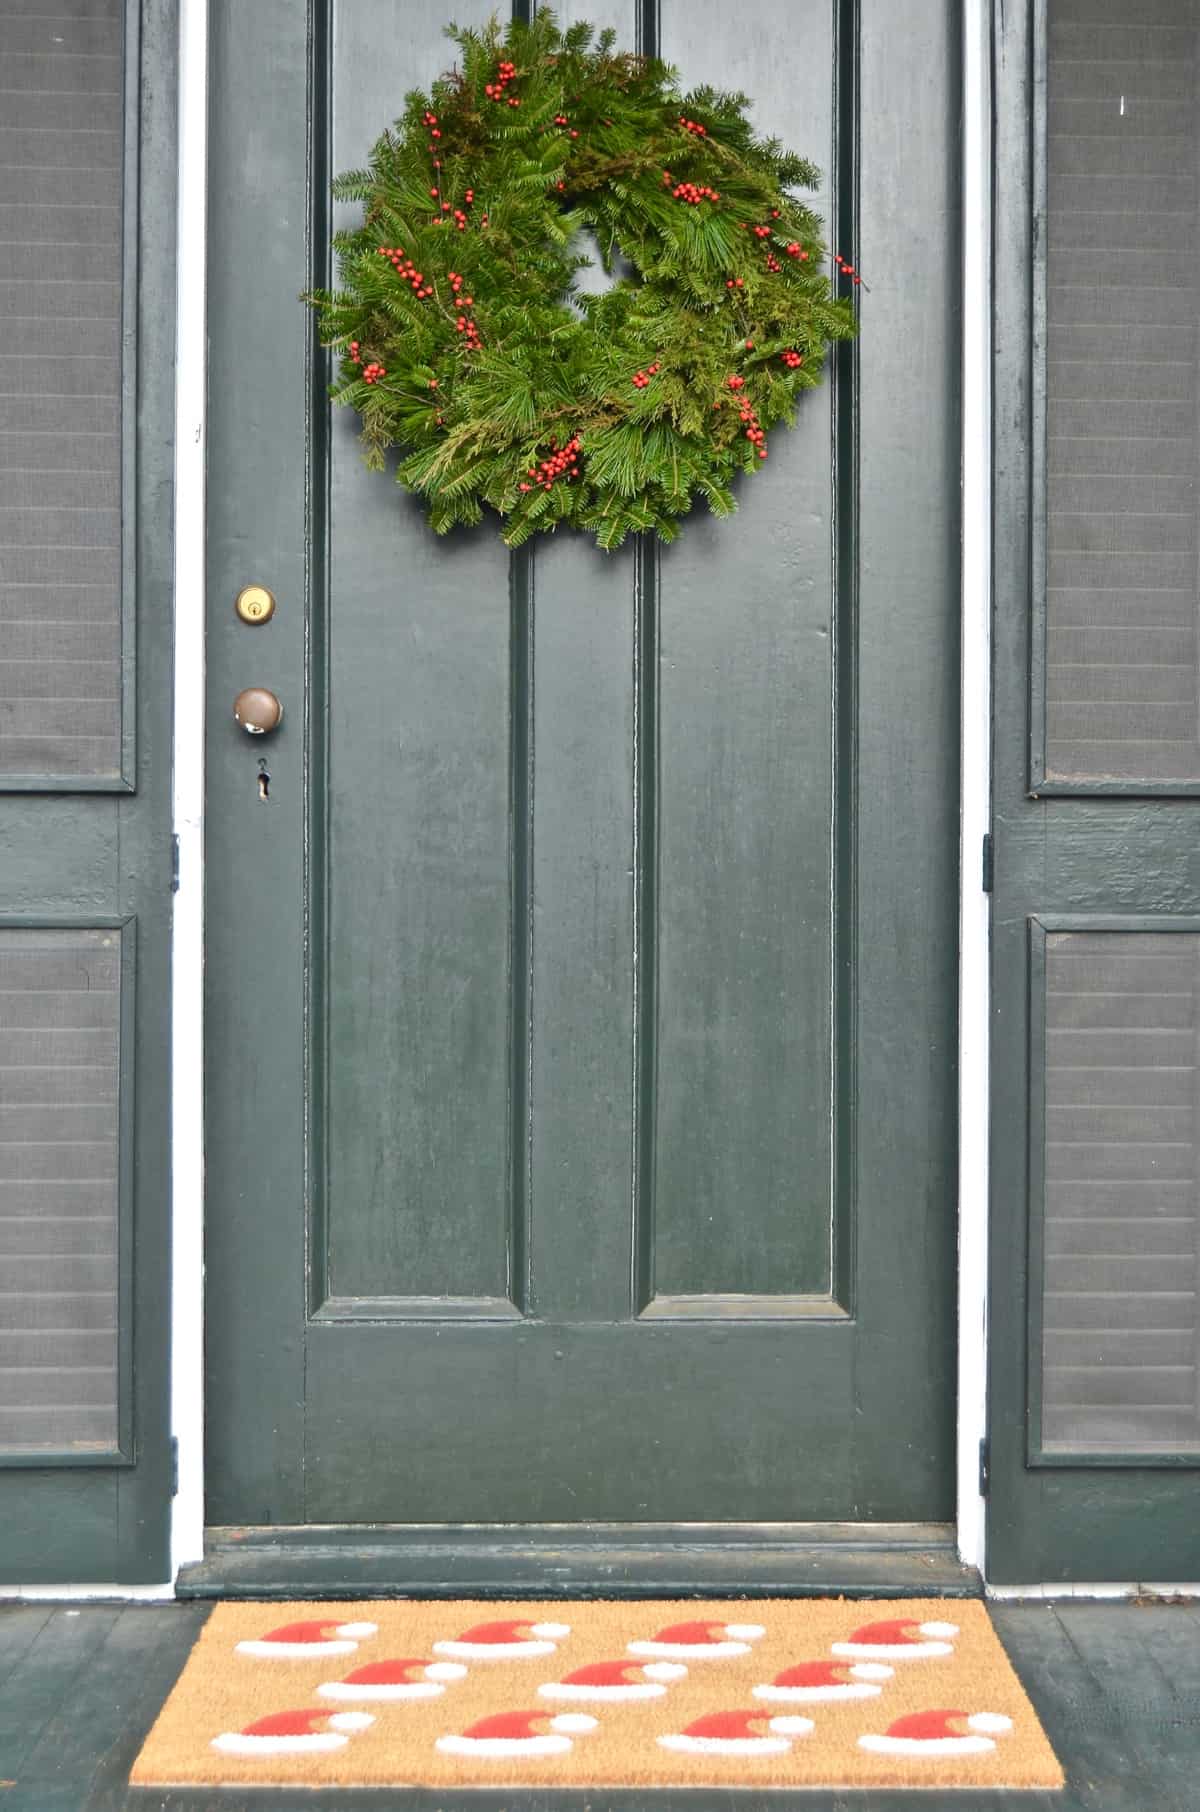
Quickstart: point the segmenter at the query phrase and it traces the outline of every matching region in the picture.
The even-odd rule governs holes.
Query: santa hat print
[[[496,1661],[531,1658],[555,1654],[557,1643],[570,1635],[570,1626],[552,1622],[531,1622],[527,1620],[509,1620],[475,1625],[455,1639],[437,1641],[431,1646],[436,1654],[457,1660]]]
[[[243,1640],[236,1643],[236,1652],[244,1655],[273,1660],[310,1660],[354,1653],[361,1641],[377,1635],[377,1624],[370,1622],[338,1623],[330,1618],[290,1623],[278,1627],[256,1640]]]
[[[681,1660],[700,1660],[734,1657],[750,1652],[750,1645],[765,1634],[763,1626],[755,1624],[719,1623],[697,1620],[674,1624],[661,1629],[653,1639],[630,1641],[626,1647],[631,1655]]]
[[[342,1680],[323,1683],[317,1687],[317,1693],[324,1698],[354,1702],[418,1700],[434,1698],[444,1693],[446,1682],[458,1680],[466,1676],[468,1669],[460,1663],[446,1662],[431,1663],[419,1658],[402,1658],[377,1661],[356,1669]]]
[[[882,1690],[881,1682],[894,1678],[894,1668],[877,1663],[848,1664],[844,1662],[810,1661],[790,1667],[777,1674],[772,1682],[755,1686],[752,1695],[764,1701],[791,1703],[827,1703],[878,1696]]]
[[[558,1701],[623,1702],[661,1698],[666,1694],[667,1684],[687,1676],[687,1668],[679,1663],[653,1662],[639,1665],[627,1659],[587,1664],[568,1674],[560,1681],[543,1684],[539,1689],[539,1696]]]
[[[952,1709],[936,1709],[904,1716],[894,1721],[883,1735],[868,1734],[858,1737],[858,1747],[871,1753],[898,1756],[938,1758],[985,1754],[995,1749],[994,1737],[1012,1730],[1012,1721],[1005,1715],[987,1712],[971,1714]]]
[[[831,1643],[831,1651],[835,1656],[882,1661],[945,1657],[953,1654],[952,1639],[959,1635],[959,1627],[952,1623],[932,1621],[917,1623],[913,1618],[901,1618],[874,1622],[857,1628],[848,1640]]]
[[[344,1748],[350,1736],[369,1727],[375,1722],[370,1714],[351,1712],[331,1714],[327,1708],[306,1708],[276,1713],[263,1717],[235,1732],[225,1732],[213,1739],[211,1746],[222,1753],[246,1757],[331,1752]]]
[[[460,1735],[445,1735],[437,1739],[436,1748],[443,1753],[457,1756],[499,1759],[514,1757],[565,1755],[572,1747],[572,1737],[597,1729],[597,1719],[579,1713],[550,1715],[543,1710],[507,1712],[486,1717],[476,1722]]]
[[[770,1716],[760,1709],[727,1711],[707,1714],[690,1723],[682,1733],[657,1737],[658,1745],[675,1752],[746,1757],[780,1755],[790,1750],[794,1738],[808,1735],[814,1728],[813,1720],[800,1716]]]

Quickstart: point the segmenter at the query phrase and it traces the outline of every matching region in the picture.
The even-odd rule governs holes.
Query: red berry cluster
[[[578,130],[570,127],[569,117],[559,112],[554,118],[553,124],[559,127],[569,129],[569,137],[573,140],[579,139],[579,134]]]
[[[808,252],[797,242],[788,242],[785,248],[788,256],[801,261],[806,261],[809,256]]]
[[[476,323],[467,311],[473,307],[473,296],[462,296],[462,288],[465,280],[461,274],[451,271],[448,276],[456,308],[460,311],[456,318],[456,331],[465,336],[464,342],[468,349],[473,351],[478,349],[481,343],[480,337]]]
[[[863,281],[862,277],[855,273],[854,267],[845,261],[841,254],[835,254],[834,261],[843,275],[851,279],[855,286],[861,285]]]
[[[740,404],[739,415],[741,420],[745,425],[745,437],[752,442],[759,458],[764,460],[767,456],[766,439],[755,412],[745,397],[739,399]],[[727,386],[736,393],[744,389],[745,379],[735,373],[727,379]]]
[[[679,124],[682,129],[699,137],[707,136],[707,129],[700,123],[680,115]]]
[[[510,61],[501,61],[498,66],[496,80],[485,85],[485,94],[490,98],[497,101],[505,99],[510,107],[520,107],[520,98],[506,95],[505,91],[516,75],[516,66]]]
[[[766,269],[771,273],[778,273],[781,269],[779,262],[773,252],[768,252],[766,263]]]
[[[652,377],[657,374],[661,366],[656,361],[644,369],[640,369],[633,375],[632,382],[635,387],[641,389],[647,388]]]
[[[804,361],[803,356],[799,354],[794,350],[785,350],[781,355],[783,363],[790,369],[795,369],[803,365]]]
[[[751,226],[750,223],[746,223],[748,228],[757,238],[762,239],[768,238],[771,233],[771,227],[764,225],[755,225]]]
[[[417,299],[431,297],[434,293],[432,285],[426,285],[423,273],[417,270],[412,261],[401,248],[377,247],[379,255],[386,257],[400,276],[409,282]]]
[[[679,182],[672,190],[673,198],[683,200],[686,204],[694,206],[706,199],[715,203],[720,201],[720,193],[704,185],[698,185],[688,182]]]
[[[434,216],[432,224],[439,225],[447,222],[447,215],[459,231],[465,231],[469,223],[467,214],[463,209],[453,208],[450,202],[441,199],[439,213]],[[472,205],[474,198],[474,190],[469,188],[465,192],[464,199],[467,206]],[[441,195],[438,187],[431,187],[429,191],[431,198],[437,198]],[[483,224],[487,224],[485,215]]]
[[[740,277],[735,278],[731,278],[726,281],[726,285],[727,289],[744,288],[744,280]]]
[[[423,122],[431,131],[431,140],[440,140],[441,134],[438,125],[438,117],[431,110],[426,110],[423,116]]]
[[[380,379],[386,376],[386,369],[381,363],[373,361],[364,366],[362,373],[364,381],[368,384],[374,384]]]
[[[581,437],[575,435],[561,449],[556,439],[551,442],[552,453],[536,466],[528,469],[528,477],[533,483],[522,482],[518,488],[523,492],[528,492],[539,487],[549,491],[557,480],[565,476],[569,482],[578,476],[578,462]]]
[[[360,343],[356,340],[352,340],[349,344],[349,356],[352,362],[356,364],[361,363],[360,354]]]

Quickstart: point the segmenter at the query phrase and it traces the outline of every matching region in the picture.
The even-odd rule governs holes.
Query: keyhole
[[[265,759],[260,759],[258,765],[258,775],[257,779],[259,799],[265,801],[269,799],[270,778]]]

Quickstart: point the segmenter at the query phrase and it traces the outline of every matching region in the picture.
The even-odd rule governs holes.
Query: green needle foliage
[[[500,514],[508,546],[568,523],[615,549],[630,532],[652,530],[669,542],[698,493],[717,516],[735,510],[734,478],[764,463],[767,430],[792,421],[799,392],[819,384],[827,345],[857,332],[852,301],[830,289],[819,218],[790,192],[819,182],[812,164],[752,131],[746,96],[701,88],[683,95],[669,66],[615,49],[615,34],[580,23],[563,30],[549,11],[529,23],[471,31],[448,27],[462,61],[426,94],[409,94],[402,119],[375,144],[369,168],[341,176],[334,194],[364,204],[363,225],[335,235],[340,287],[305,297],[318,311],[322,340],[341,354],[333,399],[360,412],[367,463],[378,470],[395,446],[398,483],[425,498],[435,531],[480,521],[485,504]],[[614,285],[599,295],[577,291],[581,231],[591,229]]]

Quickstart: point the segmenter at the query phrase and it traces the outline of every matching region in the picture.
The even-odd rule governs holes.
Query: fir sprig
[[[684,94],[667,64],[617,50],[615,34],[580,23],[562,29],[549,11],[529,23],[474,31],[448,27],[461,61],[426,94],[409,93],[402,118],[375,143],[369,168],[342,175],[334,194],[363,206],[362,225],[335,235],[339,287],[310,293],[323,341],[340,354],[333,399],[360,412],[367,462],[378,469],[396,448],[398,483],[426,497],[430,524],[440,533],[496,510],[509,546],[567,523],[611,549],[632,532],[652,530],[669,542],[698,494],[718,516],[736,508],[734,480],[766,461],[768,429],[792,422],[799,393],[819,383],[828,345],[857,332],[853,305],[826,273],[820,219],[791,191],[818,185],[815,166],[752,130],[748,97],[703,87]],[[600,295],[577,291],[581,231],[591,230],[614,285]]]

